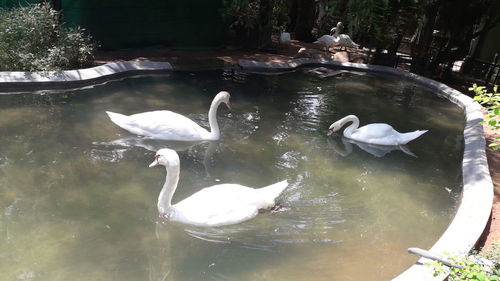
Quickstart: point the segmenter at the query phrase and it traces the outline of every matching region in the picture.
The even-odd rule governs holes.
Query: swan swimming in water
[[[173,205],[171,203],[172,198],[178,184],[180,171],[180,161],[177,153],[172,149],[161,149],[156,153],[155,160],[148,166],[153,167],[158,165],[162,165],[166,167],[167,174],[165,183],[159,195],[157,207],[161,217],[170,220],[198,226],[219,226],[239,223],[250,219],[254,217],[258,214],[260,209],[266,209],[275,206],[275,200],[288,185],[286,180],[264,187],[256,189],[238,184],[220,184],[204,188],[185,199]]]
[[[340,130],[346,123],[353,122],[343,132],[344,137],[361,142],[380,145],[403,145],[427,132],[427,130],[419,130],[412,132],[404,133],[400,133],[387,124],[381,123],[375,123],[366,125],[359,128],[359,119],[354,115],[349,115],[333,123],[329,128],[327,135],[329,136],[334,132]]]
[[[221,91],[216,95],[211,104],[208,115],[210,127],[210,132],[190,119],[180,114],[171,111],[163,110],[153,111],[135,114],[128,116],[122,114],[106,111],[111,121],[127,131],[137,135],[147,136],[152,138],[168,140],[185,141],[218,140],[220,137],[220,132],[216,117],[217,109],[221,103],[225,103],[230,109],[230,94],[225,91]]]

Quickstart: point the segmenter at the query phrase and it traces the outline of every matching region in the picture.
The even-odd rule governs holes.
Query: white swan
[[[328,35],[324,35],[320,37],[315,41],[313,43],[322,45],[324,47],[325,51],[329,51],[329,48],[334,46],[337,45],[337,41],[335,37],[333,35],[335,31],[335,27],[330,30],[330,34]]]
[[[279,40],[279,44],[284,45],[289,45],[291,42],[291,38],[290,33],[284,31],[280,33]]]
[[[178,154],[174,150],[168,149],[161,149],[157,152],[154,162],[149,165],[151,167],[162,165],[166,167],[167,174],[165,183],[159,195],[158,202],[158,209],[160,216],[168,220],[201,226],[219,226],[239,223],[252,218],[258,214],[259,210],[269,208],[275,206],[275,199],[288,185],[287,181],[282,181],[262,188],[256,189],[236,184],[223,184],[207,187],[195,193],[189,197],[173,205],[171,203],[172,197],[177,187],[180,170],[180,166]]]
[[[314,42],[314,43],[322,45],[326,52],[327,51],[328,51],[330,47],[333,47],[336,43],[336,41],[332,35],[323,35]]]
[[[158,139],[184,141],[218,140],[220,136],[219,126],[216,119],[217,107],[224,102],[230,108],[229,100],[230,96],[229,92],[221,91],[216,95],[211,104],[208,115],[210,127],[210,132],[200,126],[189,118],[174,112],[165,110],[153,111],[135,114],[128,116],[122,114],[106,111],[111,121],[126,130],[134,134],[146,136]]]
[[[335,45],[339,45],[341,47],[348,48],[346,47],[358,48],[359,44],[354,43],[350,36],[346,34],[340,34],[341,31],[343,26],[342,27],[342,22],[338,22],[336,27],[332,28],[333,34],[333,40],[335,41]]]
[[[354,115],[349,115],[333,123],[329,128],[327,135],[329,136],[334,132],[340,130],[347,122],[353,122],[344,130],[343,135],[347,138],[366,143],[381,145],[403,145],[427,132],[427,130],[419,130],[407,133],[400,133],[392,128],[390,125],[382,123],[375,123],[366,125],[359,128],[359,119]]]

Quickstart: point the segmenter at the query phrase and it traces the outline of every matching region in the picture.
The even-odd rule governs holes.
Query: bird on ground
[[[332,28],[333,33],[332,35],[336,45],[340,46],[341,48],[344,47],[347,51],[347,48],[359,48],[359,44],[357,44],[351,39],[349,35],[340,33],[343,27],[342,22],[338,22],[336,27]]]

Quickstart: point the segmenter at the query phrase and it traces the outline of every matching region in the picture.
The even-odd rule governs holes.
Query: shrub
[[[474,84],[469,90],[474,92],[475,94],[474,100],[478,102],[486,108],[487,114],[485,118],[488,124],[494,131],[498,131],[500,128],[500,93],[496,91],[499,89],[495,85],[492,92],[487,90],[486,87]],[[496,137],[493,142],[489,145],[492,149],[496,150],[500,149],[500,137]]]
[[[461,258],[452,256],[447,259],[453,266],[451,268],[438,261],[430,262],[429,265],[433,267],[435,277],[442,274],[449,273],[448,280],[451,281],[499,281],[499,265],[493,262],[484,259],[479,256],[471,255]]]
[[[30,4],[24,7],[19,7],[11,9],[0,9],[0,71],[40,71],[57,70],[75,68],[83,66],[93,59],[96,44],[92,40],[89,36],[84,34],[84,30],[80,28],[66,28],[62,26],[59,20],[59,13],[53,9],[48,3],[44,2],[39,4]]]

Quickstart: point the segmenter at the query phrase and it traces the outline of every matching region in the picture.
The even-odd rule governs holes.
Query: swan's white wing
[[[189,197],[174,205],[176,220],[186,223],[198,225],[213,226],[224,225],[238,223],[247,220],[256,216],[259,209],[269,207],[269,200],[266,200],[256,189],[236,184],[224,184],[208,187],[203,189]]]
[[[357,129],[351,134],[350,138],[361,142],[377,144],[382,145],[394,145],[399,144],[399,133],[390,126],[391,125],[380,123],[375,123],[373,124],[369,124],[364,126]]]
[[[324,35],[319,38],[318,39],[318,40],[314,42],[317,43],[323,44],[323,45],[328,47],[329,46],[336,43],[336,42],[333,36],[329,35]]]
[[[190,119],[180,114],[164,110],[160,111],[155,111],[140,113],[128,116],[124,124],[119,124],[121,127],[135,134],[154,137],[154,138],[176,140],[199,140],[206,130]]]

